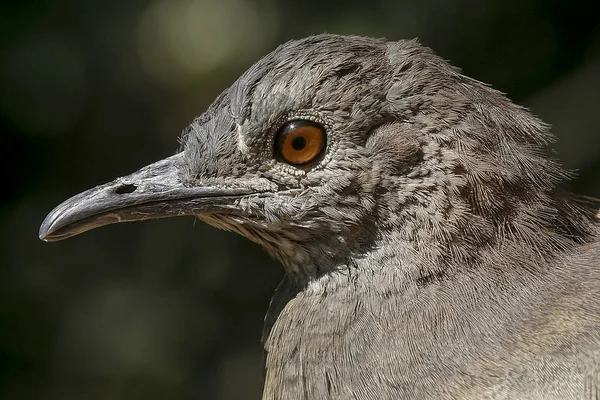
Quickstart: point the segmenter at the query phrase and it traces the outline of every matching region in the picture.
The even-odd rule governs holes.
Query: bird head
[[[538,253],[563,246],[582,235],[585,226],[574,207],[556,188],[566,175],[544,150],[552,138],[546,125],[487,86],[465,76],[415,41],[390,42],[358,37],[321,35],[284,44],[252,66],[183,132],[179,153],[67,200],[50,213],[40,228],[40,238],[51,242],[111,223],[184,215],[192,215],[218,228],[234,231],[258,243],[283,263],[289,274],[312,276],[360,264],[360,260],[376,253],[379,261],[394,258],[395,266],[421,278],[442,273],[453,265],[473,263],[485,249],[497,251],[527,244]]]

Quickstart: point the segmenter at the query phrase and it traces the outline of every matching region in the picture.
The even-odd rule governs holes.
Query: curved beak
[[[266,191],[246,188],[230,188],[186,185],[181,182],[179,171],[182,160],[182,153],[173,156],[147,166],[132,174],[83,192],[65,201],[48,214],[40,227],[39,238],[45,241],[58,241],[104,225],[123,222],[162,218],[174,216],[192,215],[235,207],[236,201],[242,196]]]

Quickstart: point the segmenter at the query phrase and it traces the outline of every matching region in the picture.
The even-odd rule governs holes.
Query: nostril
[[[138,187],[134,184],[124,184],[114,189],[114,192],[117,194],[125,194],[134,192],[137,188]]]

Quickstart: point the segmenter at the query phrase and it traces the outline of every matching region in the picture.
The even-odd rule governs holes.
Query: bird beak
[[[162,218],[174,216],[190,215],[221,210],[225,207],[235,207],[234,201],[241,196],[259,192],[248,188],[229,188],[185,185],[180,178],[179,167],[182,163],[182,153],[173,156],[147,166],[132,174],[86,191],[67,200],[55,208],[45,219],[40,227],[39,238],[45,241],[58,241],[104,225],[123,222]]]

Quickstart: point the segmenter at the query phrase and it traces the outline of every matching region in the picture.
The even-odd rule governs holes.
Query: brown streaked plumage
[[[184,131],[180,153],[127,176],[69,199],[51,212],[40,228],[40,238],[54,241],[109,223],[191,214],[212,225],[237,232],[258,243],[283,264],[287,274],[275,294],[265,321],[266,372],[263,399],[597,399],[600,394],[600,230],[595,209],[561,187],[569,177],[547,148],[553,140],[548,126],[495,90],[464,75],[416,41],[389,42],[369,38],[321,35],[286,43],[259,61],[218,97],[211,107]],[[324,130],[327,144],[309,142],[310,136],[284,144],[279,135],[290,132],[293,120]]]

